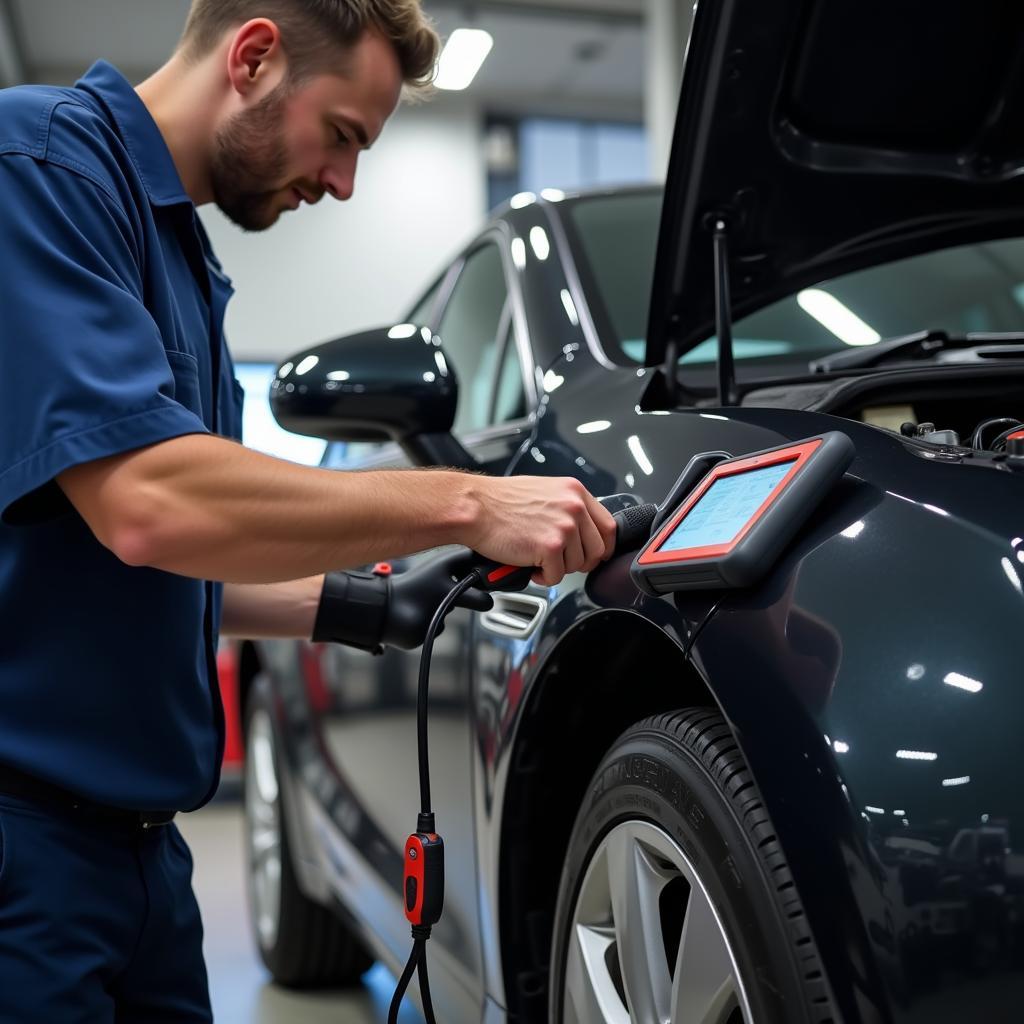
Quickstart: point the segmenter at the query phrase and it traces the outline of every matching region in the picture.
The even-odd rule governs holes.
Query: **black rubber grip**
[[[614,554],[619,554],[635,550],[642,546],[650,537],[651,527],[658,512],[658,506],[650,503],[628,507],[615,513],[614,517],[618,527]]]

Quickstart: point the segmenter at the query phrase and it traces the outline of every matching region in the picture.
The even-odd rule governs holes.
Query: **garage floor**
[[[302,995],[273,987],[253,947],[246,905],[243,859],[242,811],[237,803],[215,803],[194,814],[178,816],[179,827],[193,851],[195,864],[194,885],[205,925],[205,949],[215,1021],[221,1024],[384,1024],[394,987],[394,976],[379,966],[368,972],[362,989],[351,992]],[[422,1018],[407,1002],[399,1019],[400,1024],[422,1024]]]

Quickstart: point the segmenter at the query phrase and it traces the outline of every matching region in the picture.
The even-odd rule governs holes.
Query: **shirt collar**
[[[92,93],[107,109],[115,121],[118,131],[134,163],[152,204],[159,207],[192,202],[186,193],[166,142],[150,112],[127,79],[111,64],[102,60],[96,62],[75,86]]]

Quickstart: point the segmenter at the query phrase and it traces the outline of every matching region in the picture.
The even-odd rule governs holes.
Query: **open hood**
[[[804,287],[840,274],[938,248],[1024,233],[1024,4],[1019,0],[698,0],[687,56],[661,224],[652,296],[646,364],[662,365],[671,342],[680,355],[715,332],[714,224],[726,224],[732,316],[737,318]]]

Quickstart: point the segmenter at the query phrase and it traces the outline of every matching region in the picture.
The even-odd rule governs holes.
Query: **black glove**
[[[391,589],[382,641],[384,645],[409,650],[422,646],[430,622],[442,601],[458,581],[472,572],[479,559],[472,551],[462,548],[443,554],[408,571],[390,577]],[[477,611],[487,611],[493,607],[493,598],[487,593],[472,587],[461,595],[455,606]]]
[[[385,645],[410,650],[422,645],[430,622],[439,605],[457,581],[470,573],[480,559],[467,549],[462,548],[445,553],[419,565],[405,573],[388,576],[352,572],[330,573],[326,575],[312,637],[313,642],[334,642],[379,654]],[[460,597],[457,606],[483,612],[494,606],[490,594],[471,588]]]

